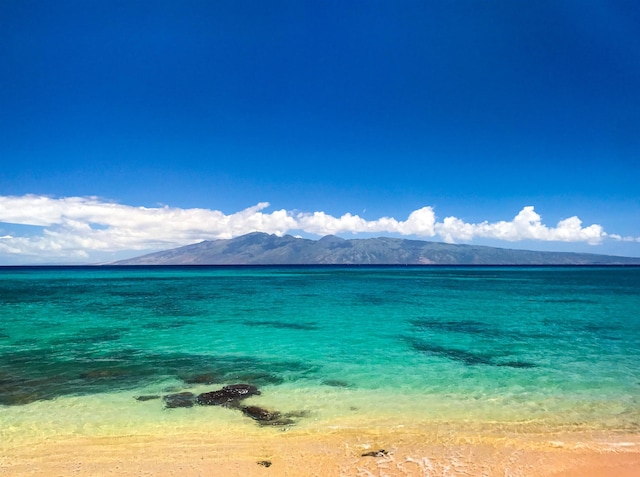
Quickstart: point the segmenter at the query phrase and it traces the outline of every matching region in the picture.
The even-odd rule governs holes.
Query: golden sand
[[[0,448],[0,475],[8,477],[21,476],[226,476],[288,476],[295,477],[318,476],[462,476],[511,477],[524,476],[557,477],[635,477],[640,476],[640,435],[599,435],[586,432],[548,435],[524,433],[509,434],[499,429],[486,429],[486,433],[470,432],[440,426],[427,430],[397,428],[384,430],[342,429],[315,431],[293,429],[285,430],[256,427],[253,431],[232,433],[227,430],[161,436],[141,435],[98,437],[72,437],[38,440],[13,446],[4,443]]]

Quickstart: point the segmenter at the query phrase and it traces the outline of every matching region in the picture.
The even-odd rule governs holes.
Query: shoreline
[[[467,431],[454,427],[435,425],[431,428],[340,428],[308,429],[244,428],[233,434],[228,428],[217,429],[212,424],[209,429],[200,428],[166,435],[70,436],[63,438],[36,439],[13,446],[6,442],[1,445],[0,473],[5,477],[67,475],[81,476],[170,476],[174,475],[191,476],[223,475],[228,476],[414,476],[469,476],[602,477],[606,476],[629,477],[635,476],[640,465],[640,435],[598,431],[584,431],[547,434],[531,433],[508,433],[499,427],[485,426],[484,432],[477,429]],[[374,453],[371,457],[361,454]]]
[[[6,307],[0,307],[2,347],[0,403],[0,475],[17,476],[285,476],[399,476],[404,475],[486,477],[635,477],[640,466],[640,375],[635,357],[640,339],[637,316],[639,274],[601,271],[404,271],[352,270],[348,273],[248,271],[242,273],[132,272],[58,272],[15,274],[7,280]],[[235,384],[232,405],[223,390]]]

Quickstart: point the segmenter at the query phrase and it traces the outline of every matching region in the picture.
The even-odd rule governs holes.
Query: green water
[[[97,429],[176,424],[199,420],[204,411],[212,419],[245,424],[248,419],[227,409],[166,409],[162,398],[141,402],[133,398],[143,395],[163,396],[177,391],[205,392],[238,382],[257,385],[263,394],[250,399],[257,405],[299,412],[298,426],[310,426],[360,419],[410,420],[478,422],[531,423],[549,427],[575,426],[637,432],[640,420],[640,268],[621,268],[219,267],[115,268],[0,268],[0,416],[5,432],[93,432]]]

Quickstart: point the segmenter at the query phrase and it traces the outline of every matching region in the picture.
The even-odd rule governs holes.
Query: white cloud
[[[399,233],[405,235],[420,235],[430,237],[434,235],[435,215],[431,207],[425,207],[411,213],[408,219],[403,222],[393,218],[385,217],[373,221],[369,221],[358,216],[348,213],[338,218],[334,217],[323,212],[305,213],[300,213],[296,215],[297,224],[296,228],[306,232],[321,235],[344,233]]]
[[[269,204],[265,202],[228,215],[220,211],[200,208],[186,209],[167,207],[148,208],[124,205],[94,197],[53,198],[35,195],[0,196],[0,222],[43,227],[40,235],[18,236],[14,233],[0,236],[0,254],[29,255],[40,257],[55,257],[86,258],[95,252],[139,251],[170,248],[209,239],[230,238],[254,231],[259,231],[280,235],[293,231],[321,235],[347,233],[383,233],[418,236],[424,238],[438,238],[447,242],[468,242],[477,237],[511,241],[528,240],[578,242],[597,244],[606,238],[623,241],[640,241],[640,238],[628,237],[605,233],[602,226],[595,224],[583,227],[579,218],[574,216],[560,221],[555,227],[546,226],[532,206],[524,207],[511,221],[468,223],[456,217],[447,217],[438,223],[432,206],[412,211],[404,222],[391,217],[369,220],[347,213],[337,218],[324,212],[292,212],[283,209],[265,213]]]
[[[562,220],[554,227],[549,227],[543,224],[540,215],[536,213],[533,206],[527,206],[522,209],[512,221],[501,221],[493,223],[484,222],[477,224],[470,224],[454,217],[448,217],[436,225],[436,232],[444,241],[452,243],[459,240],[468,241],[476,237],[490,238],[509,241],[530,240],[576,242],[585,242],[591,244],[599,244],[606,235],[601,225],[594,224],[587,227],[583,227],[580,219],[575,216]]]
[[[0,222],[16,224],[45,226],[43,234],[39,236],[23,237],[3,237],[0,241],[0,253],[20,253],[28,255],[59,256],[85,256],[87,251],[98,251],[143,250],[165,248],[210,239],[231,237],[254,231],[263,231],[281,235],[295,225],[295,220],[282,210],[266,214],[261,211],[270,204],[262,203],[234,214],[226,215],[219,211],[203,209],[183,209],[166,207],[156,208],[134,207],[100,200],[94,197],[77,197],[56,199],[32,195],[19,197],[0,197]]]
[[[610,238],[618,241],[627,242],[635,242],[640,243],[640,237],[625,236],[625,237],[622,236],[618,234],[606,234],[608,238]]]

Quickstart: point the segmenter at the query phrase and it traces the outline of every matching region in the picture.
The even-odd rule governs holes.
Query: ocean
[[[447,426],[550,435],[561,432],[636,433],[640,430],[640,267],[277,267],[6,267],[0,269],[0,441],[7,445],[73,436],[109,436],[181,432],[203,424],[232,432],[280,432],[287,429],[318,429]],[[198,396],[236,384],[249,384],[260,392],[213,406],[198,404]],[[269,414],[257,416],[246,409],[258,408]]]

